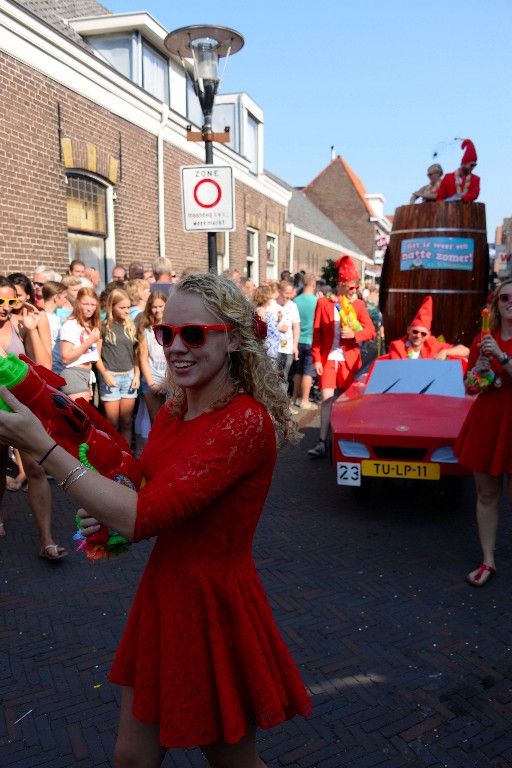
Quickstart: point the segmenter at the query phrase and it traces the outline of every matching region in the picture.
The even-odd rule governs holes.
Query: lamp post
[[[244,46],[244,39],[239,33],[226,27],[201,25],[195,25],[181,28],[169,33],[163,42],[169,52],[180,57],[187,76],[190,80],[200,103],[204,121],[201,132],[192,131],[191,126],[187,126],[187,141],[205,141],[205,164],[213,164],[213,141],[226,142],[230,140],[229,127],[222,133],[214,133],[212,129],[212,118],[215,96],[220,86],[230,54],[238,52]],[[208,264],[210,272],[217,273],[217,255],[216,232],[208,232]],[[220,78],[218,74],[218,63],[220,57],[226,57]],[[185,59],[192,60],[193,67],[191,75],[190,66],[186,64]]]

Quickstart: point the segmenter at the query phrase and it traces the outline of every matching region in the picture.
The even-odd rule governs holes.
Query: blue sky
[[[321,0],[290,3],[280,0],[245,3],[240,0],[223,0],[217,4],[198,0],[190,4],[152,0],[105,0],[104,5],[114,12],[147,11],[169,30],[192,24],[216,24],[234,28],[245,37],[245,47],[229,60],[221,93],[246,91],[265,112],[265,167],[294,186],[304,186],[330,162],[333,145],[362,181],[367,191],[384,193],[386,214],[392,214],[397,206],[407,203],[411,192],[427,181],[425,172],[436,150],[445,172],[457,168],[462,155],[457,137],[473,140],[479,157],[477,172],[481,179],[480,201],[486,203],[488,238],[492,243],[496,226],[512,213],[512,159],[510,31],[512,20],[511,0],[430,0],[429,4],[402,0]]]

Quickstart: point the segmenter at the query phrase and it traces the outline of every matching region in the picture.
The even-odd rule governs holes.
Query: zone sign
[[[232,166],[200,165],[202,166],[181,166],[181,176],[183,223],[185,232],[210,231],[235,231],[233,176]]]

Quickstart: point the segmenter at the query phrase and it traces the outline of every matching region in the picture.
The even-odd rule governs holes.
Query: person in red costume
[[[318,376],[322,397],[319,440],[316,446],[308,451],[308,455],[313,458],[320,458],[327,455],[327,435],[329,430],[331,410],[335,397],[352,384],[356,372],[360,369],[362,364],[359,343],[373,338],[376,333],[373,323],[366,309],[365,302],[357,298],[357,291],[360,282],[358,273],[354,263],[349,255],[342,255],[334,265],[338,270],[337,295],[319,298],[315,311],[313,330],[312,353],[314,366]]]
[[[512,428],[512,280],[508,279],[495,290],[490,309],[490,333],[477,335],[472,343],[468,363],[468,372],[465,382],[467,390],[472,393],[480,391],[465,421],[454,447],[454,453],[459,457],[459,462],[473,471],[477,495],[476,513],[480,543],[482,550],[482,564],[467,575],[466,579],[473,586],[482,587],[496,574],[495,550],[500,511],[504,474],[507,480],[509,502],[512,502],[512,452],[510,444],[510,436]]]
[[[390,343],[388,352],[390,359],[414,359],[421,358],[442,360],[452,357],[467,357],[469,349],[461,344],[455,345],[438,341],[431,333],[431,329],[433,313],[433,304],[431,296],[427,296],[423,301],[417,313],[408,327],[405,336]]]
[[[478,198],[480,191],[480,179],[477,175],[472,173],[477,164],[477,155],[473,142],[466,138],[462,143],[462,147],[465,151],[459,169],[452,173],[447,173],[443,178],[437,193],[437,201],[445,201],[449,202],[459,200],[466,202],[474,201]]]
[[[288,650],[275,625],[251,552],[253,535],[270,486],[276,457],[276,429],[284,439],[296,440],[297,430],[289,411],[287,398],[264,345],[266,325],[255,315],[240,288],[225,278],[209,274],[184,276],[175,286],[161,323],[154,326],[156,341],[164,347],[173,396],[159,411],[140,460],[146,483],[138,492],[76,465],[76,458],[54,443],[35,416],[3,387],[0,394],[14,412],[0,414],[0,438],[30,452],[65,487],[73,501],[88,508],[79,511],[85,536],[95,535],[102,523],[133,542],[157,537],[141,581],[109,679],[123,687],[119,730],[115,753],[115,767],[140,766],[158,768],[165,757],[166,748],[199,746],[211,768],[265,768],[255,749],[256,726],[270,728],[298,714],[305,716],[311,712],[310,701]]]

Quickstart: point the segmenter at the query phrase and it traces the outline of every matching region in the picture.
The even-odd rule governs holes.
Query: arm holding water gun
[[[79,549],[84,549],[88,557],[94,560],[124,551],[133,534],[137,502],[137,491],[143,481],[139,463],[133,458],[125,441],[96,410],[84,400],[73,401],[57,389],[64,381],[51,371],[36,365],[24,356],[9,355],[0,359],[0,377],[2,404],[0,410],[0,440],[31,454],[70,496],[76,502],[87,510],[79,513],[82,523]]]
[[[482,319],[481,331],[479,336],[474,340],[471,351],[469,360],[468,371],[465,382],[466,389],[471,394],[477,394],[488,389],[492,385],[499,387],[502,382],[501,377],[496,374],[492,367],[493,359],[500,361],[503,356],[503,352],[491,332],[489,323],[490,319],[490,312],[488,308],[484,308],[481,313]]]

